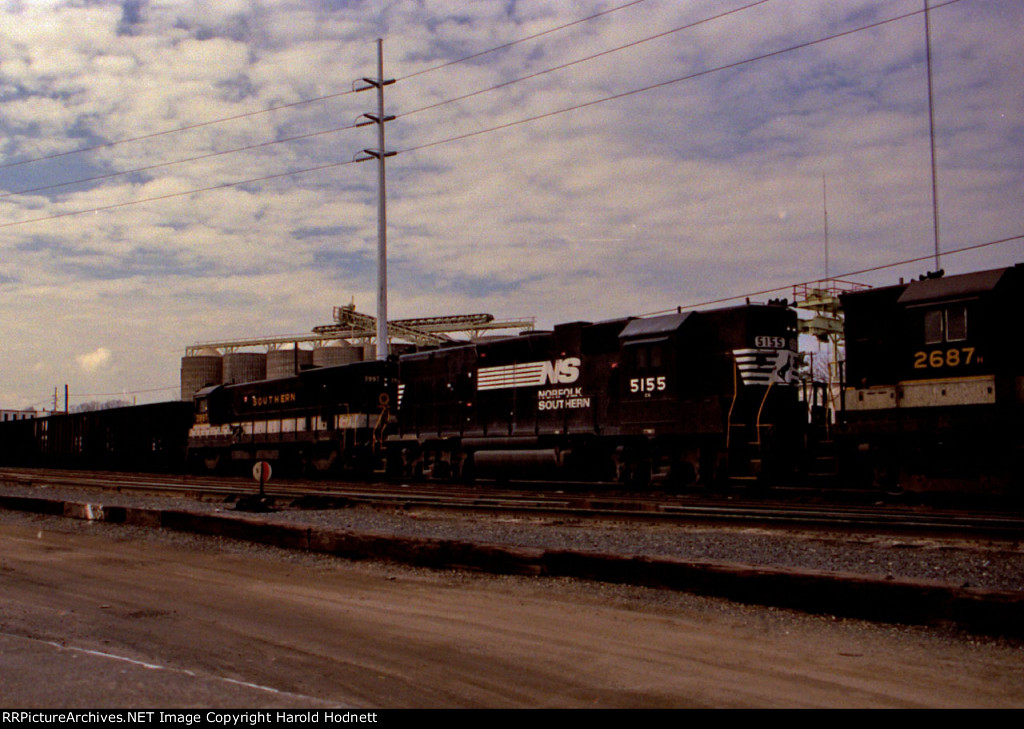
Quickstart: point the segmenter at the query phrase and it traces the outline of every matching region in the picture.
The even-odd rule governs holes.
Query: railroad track
[[[1014,541],[1024,539],[1024,512],[955,510],[893,504],[801,503],[762,496],[755,500],[737,493],[712,495],[635,494],[607,491],[580,490],[564,484],[519,489],[430,483],[363,483],[295,480],[269,482],[265,487],[266,497],[282,508],[334,508],[357,505],[387,508],[558,515],[585,519],[652,520],[782,529],[800,528],[836,531],[934,534]],[[126,493],[234,501],[257,493],[257,486],[249,479],[238,477],[216,477],[30,469],[0,469],[0,484],[45,487],[87,488]]]

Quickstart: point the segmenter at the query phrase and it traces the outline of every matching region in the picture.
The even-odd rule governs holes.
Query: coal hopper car
[[[55,413],[41,417],[5,423],[0,431],[0,464],[24,466],[143,471],[181,471],[186,459],[187,433],[192,421],[192,409],[190,403],[166,402],[73,413]]]

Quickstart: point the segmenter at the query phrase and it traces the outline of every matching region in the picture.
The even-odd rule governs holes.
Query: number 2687
[[[914,369],[921,369],[966,366],[974,363],[975,347],[964,347],[945,350],[934,350],[929,352],[919,351],[914,353]]]

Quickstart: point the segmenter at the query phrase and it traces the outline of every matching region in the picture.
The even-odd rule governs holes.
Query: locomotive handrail
[[[384,432],[386,428],[389,409],[387,402],[381,402],[381,410],[376,423],[373,429],[373,449],[376,450],[383,448]]]
[[[738,363],[734,354],[730,354],[733,365],[733,392],[729,410],[727,415],[726,430],[726,452],[728,452],[730,446],[732,426],[732,417],[738,397]]]
[[[761,419],[762,413],[770,392],[774,384],[774,380],[770,380],[758,410],[755,420],[755,432],[757,440],[755,443],[760,449],[761,443]]]

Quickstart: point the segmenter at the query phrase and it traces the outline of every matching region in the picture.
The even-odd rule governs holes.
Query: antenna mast
[[[827,193],[827,185],[825,172],[822,176],[823,202],[824,242],[825,266],[825,277],[826,281],[830,278],[829,255],[829,233],[828,216]]]
[[[926,57],[929,118],[932,194],[935,269],[937,273],[941,271],[940,259],[939,215],[937,185],[936,151],[935,130],[935,116],[933,98],[930,19],[929,0],[924,0],[924,9],[926,44]]]

